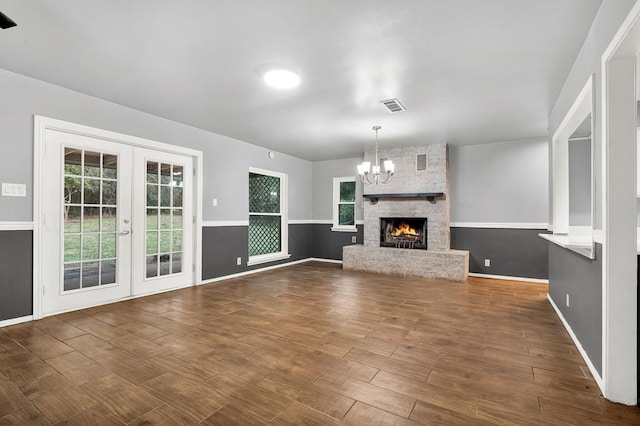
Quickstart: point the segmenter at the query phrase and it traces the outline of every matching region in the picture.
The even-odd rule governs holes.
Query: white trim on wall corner
[[[202,227],[215,227],[236,226],[248,226],[250,221],[246,220],[240,220],[238,221],[202,221]]]
[[[31,315],[27,315],[29,316],[26,316],[15,318],[0,321],[0,328],[18,324],[33,321],[33,316]]]
[[[600,244],[604,244],[604,233],[602,229],[596,229],[592,231],[593,241]],[[639,228],[637,232],[640,231],[640,228]]]
[[[555,303],[552,299],[548,293],[547,298],[567,331],[575,344],[581,355],[588,367],[593,377],[598,385],[600,389],[604,395],[604,382],[594,366],[591,361],[588,355],[582,346],[576,335],[574,333],[572,329]]]
[[[473,222],[451,222],[449,227],[456,228],[479,228],[502,229],[524,229],[547,230],[549,226],[548,223],[499,223]]]
[[[29,230],[33,230],[34,226],[33,222],[29,221],[30,222],[24,221],[25,222],[19,221],[0,221],[0,231],[8,231]]]
[[[484,278],[496,279],[514,281],[530,282],[547,284],[549,283],[548,279],[542,279],[522,277],[507,276],[501,275],[496,275],[477,273],[469,273],[469,276],[473,277]]]
[[[238,220],[236,221],[202,221],[202,227],[212,227],[235,226],[249,226],[249,220]],[[322,224],[333,225],[333,220],[311,219],[291,219],[286,222],[290,225],[305,224]],[[364,220],[357,220],[355,225],[364,225]]]
[[[333,225],[333,220],[329,219],[302,219],[300,220],[289,220],[288,224],[322,224]],[[355,224],[358,225],[364,225],[364,220],[356,220]]]
[[[309,224],[324,223],[331,224],[334,223],[330,220],[326,221],[322,220],[304,219],[289,219],[288,223],[289,225],[296,224]]]

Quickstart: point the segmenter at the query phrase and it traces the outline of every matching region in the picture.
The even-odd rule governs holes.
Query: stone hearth
[[[380,151],[380,158],[390,158],[396,165],[396,173],[387,185],[365,185],[364,191],[365,195],[381,195],[376,202],[364,201],[364,245],[352,245],[343,247],[343,268],[349,270],[362,270],[396,275],[464,281],[468,275],[469,256],[467,251],[450,250],[450,214],[448,149],[446,144],[399,148]],[[380,219],[386,217],[427,218],[428,250],[420,250],[386,247],[380,247]],[[431,201],[415,195],[421,193],[442,193]],[[426,154],[426,170],[418,170],[418,157]],[[374,152],[366,152],[365,161],[375,162]],[[387,197],[383,194],[394,194],[393,198]]]
[[[440,279],[456,281],[465,281],[468,275],[468,252],[456,250],[443,251],[425,250],[400,249],[381,247],[368,247],[361,245],[350,245],[343,248],[343,268],[347,270],[358,270],[403,276],[412,276],[433,279]]]

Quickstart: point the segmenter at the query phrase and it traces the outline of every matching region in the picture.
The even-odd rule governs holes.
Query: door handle
[[[118,234],[121,235],[126,235],[130,234],[131,231],[128,229],[126,229],[122,231]]]

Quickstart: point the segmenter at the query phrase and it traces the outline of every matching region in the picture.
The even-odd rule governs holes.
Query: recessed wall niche
[[[592,227],[591,207],[592,201],[591,179],[592,167],[591,169],[592,159],[591,114],[589,114],[568,139],[569,194],[569,227],[581,226]]]
[[[540,235],[557,244],[590,258],[594,257],[593,228],[593,221],[595,205],[594,201],[593,126],[592,114],[593,110],[593,75],[588,80],[564,118],[552,138],[552,201],[553,205],[552,216],[553,235]]]

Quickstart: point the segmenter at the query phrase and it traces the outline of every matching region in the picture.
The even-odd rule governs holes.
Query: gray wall
[[[547,243],[537,235],[546,230],[536,229],[520,229],[469,227],[456,227],[456,223],[522,224],[535,223],[548,224],[548,142],[544,140],[524,140],[524,141],[492,143],[467,146],[450,146],[451,202],[451,248],[470,251],[470,272],[475,273],[541,279],[548,279],[547,258],[548,254]],[[490,267],[485,266],[484,259],[490,259]]]
[[[577,140],[575,141],[570,141],[568,145],[569,149],[569,226],[591,226],[591,140]]]
[[[0,321],[25,316],[32,315],[32,231],[0,231]]]
[[[363,161],[363,157],[314,162],[312,165],[312,177],[313,181],[312,188],[313,193],[312,214],[310,217],[316,220],[332,220],[333,216],[332,205],[333,207],[333,177],[339,177],[356,176],[357,172],[357,165]],[[362,197],[363,185],[359,178],[356,181],[356,220],[363,220],[363,208]]]
[[[27,198],[0,197],[0,221],[32,221],[33,167],[33,114],[40,115],[203,151],[204,170],[203,207],[203,220],[247,220],[248,204],[248,167],[252,166],[289,174],[289,219],[310,219],[312,214],[312,163],[277,152],[274,159],[269,158],[267,149],[168,120],[0,69],[0,91],[4,100],[0,105],[0,148],[4,154],[0,158],[1,182],[27,183]],[[218,207],[212,207],[212,198],[218,198]]]
[[[345,232],[335,232],[331,231],[331,225],[321,224],[314,224],[312,230],[312,236],[313,244],[312,253],[314,258],[330,259],[337,260],[342,260],[342,248],[347,245],[356,244],[363,244],[363,225],[357,225],[357,233]],[[352,237],[356,237],[356,243],[352,243]]]
[[[314,162],[312,166],[313,186],[313,208],[312,217],[314,221],[333,221],[333,177],[355,176],[357,172],[357,165],[363,161],[363,157]],[[337,232],[331,231],[332,225],[327,223],[317,223],[312,226],[312,238],[313,242],[312,257],[336,260],[342,260],[342,250],[343,246],[352,244],[352,237],[356,237],[358,245],[363,243],[363,225],[357,225],[357,232]],[[356,176],[356,221],[363,221],[363,184]]]
[[[313,224],[290,224],[288,228],[289,236],[289,252],[292,256],[285,260],[250,266],[246,265],[248,257],[248,226],[203,227],[202,233],[203,255],[202,275],[203,280],[207,280],[275,265],[313,257],[314,248],[313,235]],[[237,266],[236,257],[242,257],[242,264]]]
[[[596,252],[594,260],[558,246],[549,242],[549,295],[560,310],[592,362],[597,371],[602,375],[602,244],[595,244]],[[566,305],[566,297],[568,293],[570,301],[568,308]]]
[[[451,222],[524,223],[548,223],[548,142],[544,140],[526,140],[528,141],[505,142],[466,146],[450,146],[451,197]]]
[[[451,227],[451,249],[469,250],[469,271],[473,273],[519,277],[523,278],[548,279],[548,243],[537,235],[546,231],[526,229],[457,228]],[[490,259],[490,267],[485,266],[485,259]]]

